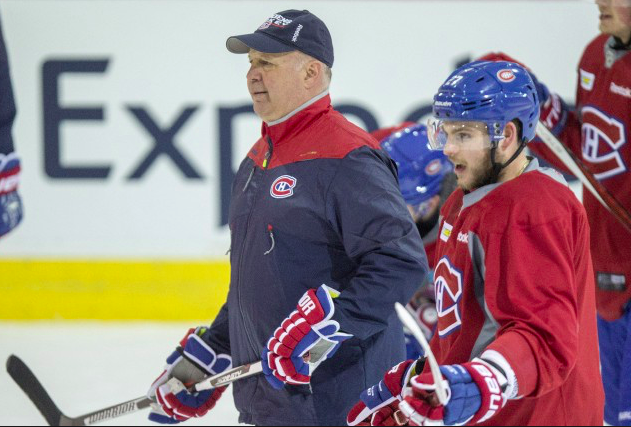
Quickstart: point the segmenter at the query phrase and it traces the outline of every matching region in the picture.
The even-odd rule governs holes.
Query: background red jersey
[[[631,210],[631,145],[629,141],[631,137],[631,54],[627,51],[616,51],[608,47],[610,36],[602,35],[591,42],[585,50],[578,69],[577,105],[576,112],[569,113],[565,126],[559,136],[566,146],[576,153],[601,182],[627,210]],[[622,316],[624,306],[631,297],[631,234],[588,191],[583,190],[583,200],[591,228],[591,246],[597,285],[597,304],[599,313],[605,320],[614,320]],[[562,165],[542,143],[532,143],[530,148],[560,169],[564,169]]]

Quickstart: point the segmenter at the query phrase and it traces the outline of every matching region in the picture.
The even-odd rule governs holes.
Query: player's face
[[[443,150],[445,154],[454,165],[454,169],[457,179],[457,183],[460,188],[466,191],[471,191],[491,183],[492,171],[490,155],[490,140],[487,130],[476,124],[470,124],[466,122],[449,122],[443,124],[443,129],[447,136],[447,140]]]
[[[251,49],[248,55],[250,64],[250,68],[247,74],[247,86],[253,101],[255,113],[263,120],[267,122],[278,120],[293,111],[305,102],[303,82],[304,62],[301,56],[296,52],[273,54],[259,52]]]
[[[631,0],[596,0],[600,13],[600,22],[599,27],[601,32],[605,34],[612,35],[619,38],[624,42],[629,42],[631,38]]]

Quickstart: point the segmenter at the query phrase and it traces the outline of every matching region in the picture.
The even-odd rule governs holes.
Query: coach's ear
[[[322,85],[324,70],[324,64],[317,60],[313,59],[308,61],[305,65],[304,72],[304,84],[306,89],[312,89],[318,87]]]

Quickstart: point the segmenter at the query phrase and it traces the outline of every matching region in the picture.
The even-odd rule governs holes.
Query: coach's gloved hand
[[[483,56],[478,60],[495,61],[507,61],[516,63],[525,67],[528,71],[535,85],[540,104],[540,121],[553,132],[552,133],[558,136],[563,129],[565,125],[569,108],[557,93],[550,92],[546,85],[540,82],[532,70],[522,63],[502,52],[495,52]]]
[[[196,392],[190,392],[186,389],[208,376],[215,375],[231,368],[232,361],[230,356],[225,354],[217,354],[207,343],[204,339],[208,331],[204,326],[189,330],[180,345],[167,359],[165,370],[152,385],[147,394],[149,398],[157,401],[159,408],[154,408],[149,415],[149,420],[163,424],[175,424],[193,417],[202,417],[211,409],[212,409],[227,387],[222,387]]]
[[[384,379],[377,384],[366,390],[360,396],[360,401],[351,410],[347,416],[347,424],[351,426],[383,426],[406,425],[407,419],[399,410],[398,404],[402,399],[402,391],[413,375],[416,375],[417,367],[422,371],[422,361],[407,360],[397,365],[385,374]]]
[[[296,309],[285,319],[269,340],[261,355],[263,371],[268,382],[276,389],[281,389],[286,384],[298,385],[309,384],[312,373],[323,361],[333,356],[343,341],[353,336],[339,331],[340,325],[332,319],[335,309],[333,301],[340,293],[325,285],[321,285],[318,289],[312,289],[306,292],[301,298]]]
[[[444,406],[439,403],[435,391],[435,385],[431,373],[426,373],[413,377],[410,381],[410,386],[405,389],[403,393],[404,400],[399,404],[399,409],[409,420],[409,425],[459,425],[480,423],[486,421],[498,412],[505,404],[507,400],[504,391],[508,382],[504,374],[488,363],[480,359],[475,359],[471,362],[457,365],[440,366],[440,370],[444,378],[443,383],[447,388],[447,402]]]
[[[0,154],[0,237],[8,233],[20,223],[23,217],[23,212],[21,199],[18,193],[19,177],[21,171],[19,158],[14,153],[7,155]]]

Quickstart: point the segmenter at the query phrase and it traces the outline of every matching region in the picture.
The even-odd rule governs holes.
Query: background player
[[[20,172],[20,161],[14,151],[12,131],[13,124],[16,114],[16,110],[11,80],[7,53],[0,25],[0,237],[8,233],[22,221],[23,213],[21,199],[18,193],[18,188]]]
[[[408,304],[408,308],[413,314],[428,340],[433,335],[437,319],[433,281],[433,269],[435,265],[435,251],[438,235],[440,209],[448,197],[456,187],[456,177],[453,171],[453,166],[442,152],[430,148],[425,125],[407,122],[398,126],[379,130],[371,134],[376,137],[382,136],[381,146],[397,164],[399,183],[403,197],[422,237],[430,268],[427,278]],[[424,354],[421,346],[409,331],[404,327],[406,343],[407,359],[416,359]]]
[[[435,280],[439,321],[431,346],[450,391],[449,401],[439,404],[434,393],[434,383],[428,367],[419,376],[414,361],[403,362],[388,372],[381,384],[366,391],[348,416],[349,424],[394,422],[397,399],[401,412],[414,424],[450,425],[485,422],[501,425],[597,425],[602,423],[603,395],[599,370],[595,315],[594,279],[589,246],[589,228],[584,209],[557,171],[540,168],[536,159],[527,158],[523,150],[534,137],[539,114],[539,105],[533,82],[525,69],[515,63],[482,61],[469,64],[458,69],[445,81],[434,98],[433,111],[436,121],[431,125],[430,139],[436,148],[442,148],[455,167],[459,187],[442,208]]]
[[[549,91],[546,86],[536,81],[542,100],[541,118],[543,122],[568,147],[576,154],[603,185],[627,210],[631,210],[631,87],[631,0],[598,0],[601,35],[595,38],[586,48],[578,68],[578,80],[575,110],[570,109],[558,95]],[[584,189],[583,202],[590,220],[592,253],[597,286],[598,328],[603,381],[605,388],[605,422],[614,425],[631,425],[631,243],[631,235],[597,200],[590,192]],[[560,169],[565,167],[543,143],[530,144],[533,151]],[[505,54],[486,55],[490,59],[507,59]]]

